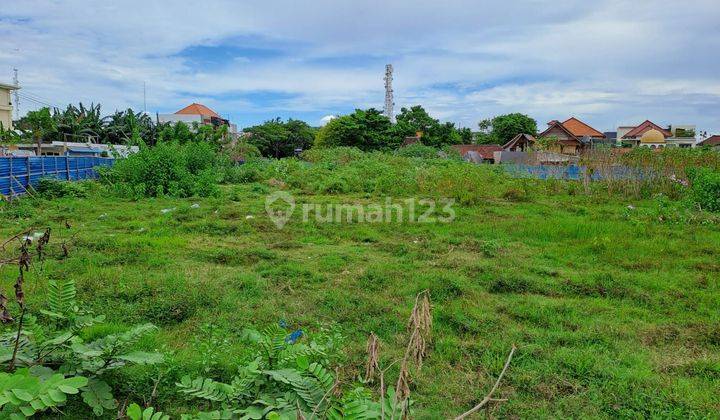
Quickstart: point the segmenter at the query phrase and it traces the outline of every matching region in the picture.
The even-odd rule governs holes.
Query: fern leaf
[[[189,376],[185,376],[176,385],[179,389],[180,392],[195,398],[205,399],[210,401],[221,402],[229,401],[234,392],[233,386],[219,382],[216,382],[211,379],[199,378],[192,380]]]
[[[332,373],[331,373],[321,365],[318,363],[311,363],[308,368],[308,373],[318,380],[326,392],[334,385],[335,379]]]
[[[64,281],[52,279],[48,283],[48,305],[52,313],[57,315],[64,316],[71,312],[75,305],[76,289],[74,280],[69,279]]]

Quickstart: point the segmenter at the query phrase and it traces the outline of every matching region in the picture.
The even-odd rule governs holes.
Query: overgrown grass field
[[[132,368],[117,380],[123,384],[116,396],[139,402],[149,399],[156,377],[161,377],[153,405],[172,415],[200,408],[178,396],[174,384],[185,374],[228,378],[246,349],[238,338],[245,327],[261,328],[284,320],[307,331],[338,330],[345,336],[346,362],[339,373],[343,383],[353,383],[364,370],[366,337],[374,331],[381,340],[381,363],[386,366],[403,355],[407,320],[417,293],[428,288],[433,306],[433,337],[425,363],[411,384],[415,418],[446,418],[468,410],[485,395],[499,373],[513,343],[519,348],[496,396],[509,400],[489,409],[497,417],[545,418],[550,417],[715,417],[720,410],[720,229],[716,216],[679,207],[666,197],[632,198],[595,191],[587,195],[580,184],[560,181],[509,180],[492,169],[457,163],[455,167],[472,174],[468,182],[448,186],[415,167],[412,188],[390,182],[386,187],[356,188],[331,169],[306,169],[301,181],[278,169],[270,181],[261,176],[244,176],[244,184],[225,186],[217,197],[192,199],[156,198],[133,201],[97,191],[87,197],[26,200],[3,210],[0,237],[9,237],[30,226],[50,226],[62,236],[66,219],[77,236],[67,259],[45,261],[47,278],[75,278],[80,300],[108,318],[108,324],[89,330],[88,335],[119,331],[129,325],[151,321],[161,330],[141,343],[146,349],[159,349],[169,355],[162,368]],[[290,190],[301,203],[383,203],[385,193],[392,192],[394,198],[451,196],[457,200],[453,223],[303,223],[297,213],[283,229],[277,229],[265,213],[265,196],[278,189]],[[26,292],[30,306],[43,301],[44,287],[31,279]],[[2,288],[11,289],[16,268],[2,267]]]

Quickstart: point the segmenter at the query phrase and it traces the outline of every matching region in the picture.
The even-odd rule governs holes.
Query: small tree
[[[417,132],[422,132],[422,143],[430,146],[440,148],[447,145],[456,144],[463,142],[463,138],[456,128],[454,124],[449,122],[443,123],[429,115],[425,109],[419,105],[408,108],[402,108],[400,113],[397,117],[397,123],[393,128],[394,136],[400,136],[399,142],[406,136],[413,135]],[[472,132],[468,130],[463,134],[467,140],[472,138]]]
[[[29,130],[37,148],[37,156],[41,156],[43,138],[48,134],[55,131],[55,125],[49,109],[46,107],[36,111],[30,111],[23,120]]]
[[[393,127],[389,119],[376,109],[372,108],[367,110],[356,109],[354,113],[336,118],[330,121],[317,132],[314,145],[318,147],[334,147],[341,146],[356,147],[364,151],[395,149],[401,144],[402,138],[393,134]]]
[[[512,113],[493,117],[495,118],[482,120],[479,124],[481,135],[478,136],[478,143],[493,143],[504,144],[519,134],[529,134],[533,136],[537,134],[537,124],[535,120],[525,114],[517,113]]]

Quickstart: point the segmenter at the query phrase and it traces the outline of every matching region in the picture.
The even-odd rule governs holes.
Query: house
[[[417,144],[422,144],[422,140],[421,139],[423,135],[423,131],[417,131],[415,135],[416,136],[409,136],[404,138],[403,143],[401,147],[410,146],[408,145]]]
[[[12,113],[13,115],[13,105],[11,99],[11,93],[20,88],[17,86],[8,84],[0,83],[0,126],[5,130],[12,130],[13,128]]]
[[[697,144],[699,145],[697,146],[706,147],[712,147],[712,148],[720,150],[720,135],[714,135],[710,137]]]
[[[496,144],[484,145],[463,144],[461,145],[453,145],[452,148],[458,151],[465,160],[475,163],[494,163],[495,161],[494,153],[503,150],[502,146]]]
[[[606,138],[603,133],[574,117],[562,122],[555,120],[549,122],[548,127],[545,131],[538,135],[538,139],[546,139],[552,137],[557,139],[556,144],[550,146],[549,151],[562,154],[575,155],[579,155],[590,148],[597,142],[604,142]]]
[[[212,125],[214,126],[227,125],[229,133],[233,135],[237,135],[237,125],[229,123],[229,120],[223,118],[213,110],[203,104],[193,103],[183,108],[173,114],[158,114],[157,119],[158,123],[169,123],[174,124],[178,122],[182,122],[191,125],[194,123],[201,125]]]
[[[647,120],[636,126],[624,126],[618,127],[618,140],[632,147],[649,147],[653,148],[676,147],[686,148],[695,146],[696,142],[694,125],[671,125],[665,128],[649,120]]]
[[[527,134],[519,134],[502,146],[503,151],[511,151],[513,152],[522,151],[522,152],[530,150],[532,148],[536,141],[535,137],[531,135]]]

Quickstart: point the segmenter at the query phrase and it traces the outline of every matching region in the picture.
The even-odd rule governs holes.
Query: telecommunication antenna
[[[14,67],[13,72],[14,70],[13,84],[14,84],[16,88],[13,92],[14,110],[15,108],[15,120],[19,120],[19,97],[18,90],[19,86],[18,75],[18,69]]]
[[[394,102],[392,85],[393,75],[392,77],[393,69],[392,64],[386,64],[386,70],[384,79],[385,81],[385,101],[384,114],[393,124],[395,121],[394,114],[393,110]]]

